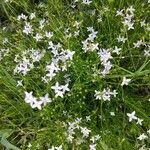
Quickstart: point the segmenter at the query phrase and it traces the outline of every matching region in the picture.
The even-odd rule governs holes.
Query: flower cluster
[[[129,118],[129,122],[131,122],[133,120],[137,120],[137,123],[136,124],[142,125],[143,119],[141,119],[135,116],[135,111],[131,112],[133,113],[127,113],[127,115]]]
[[[106,90],[105,88],[102,92],[100,91],[95,90],[95,95],[93,95],[97,98],[96,99],[102,100],[101,99],[105,101],[110,101],[110,100],[112,96],[116,97],[117,93],[116,90],[111,91],[108,87]]]
[[[51,103],[52,101],[51,97],[50,99],[48,94],[44,95],[46,96],[41,97],[40,96],[38,101],[37,98],[33,96],[33,92],[32,91],[30,92],[25,92],[25,99],[24,99],[26,103],[30,104],[30,106],[34,109],[35,108],[39,108],[37,109],[41,110],[43,104],[44,106],[48,103]]]
[[[90,136],[90,134],[92,131],[86,127],[81,126],[82,118],[78,118],[73,122],[69,122],[68,125],[67,137],[68,135],[67,139],[69,143],[73,143],[73,141],[76,137],[75,135],[79,130],[82,135],[82,136],[80,139],[78,136],[77,143],[79,145],[85,141],[86,139],[90,137],[90,141],[93,142],[89,145],[90,149],[91,150],[96,150],[96,142],[102,137],[98,136],[100,135]]]
[[[87,39],[84,41],[82,41],[83,47],[82,48],[84,51],[85,52],[97,50],[99,49],[98,46],[99,44],[98,43],[94,43],[94,39],[95,39],[98,32],[96,31],[94,31],[93,27],[87,27],[87,31],[90,32]]]
[[[109,74],[110,70],[112,67],[112,65],[110,61],[108,60],[112,59],[111,53],[110,53],[109,49],[100,49],[100,51],[98,53],[99,56],[102,64],[104,67],[103,71],[100,73],[104,76],[107,74]]]
[[[49,82],[47,81],[51,81],[53,78],[54,77],[56,76],[56,72],[57,73],[60,71],[66,71],[68,66],[68,62],[72,60],[73,59],[73,55],[76,53],[73,51],[71,51],[67,49],[68,50],[63,49],[60,43],[56,44],[58,45],[53,44],[53,42],[49,42],[48,50],[49,48],[51,51],[51,53],[53,57],[51,63],[46,66],[46,72],[47,72],[45,76],[43,77],[42,78],[43,81],[47,83]]]
[[[10,17],[10,27],[3,27],[0,34],[5,38],[0,39],[0,54],[1,66],[5,69],[0,70],[0,79],[6,79],[0,85],[5,86],[4,90],[4,96],[0,96],[5,99],[10,91],[14,93],[11,83],[16,83],[17,94],[24,95],[24,99],[23,103],[27,103],[30,107],[36,111],[36,109],[41,110],[39,115],[42,119],[42,123],[37,127],[41,128],[45,127],[55,132],[51,123],[57,126],[56,132],[63,137],[56,136],[56,143],[52,141],[46,141],[47,137],[43,140],[45,145],[43,147],[50,148],[47,150],[54,150],[71,149],[72,144],[76,148],[95,150],[105,146],[104,142],[97,142],[101,139],[104,140],[105,133],[115,132],[115,128],[112,130],[107,128],[110,123],[108,118],[111,117],[112,124],[118,118],[118,129],[120,128],[119,119],[126,114],[126,120],[124,119],[123,123],[135,124],[139,128],[134,144],[141,146],[140,150],[146,149],[146,143],[150,133],[150,130],[143,132],[147,127],[146,117],[137,116],[135,111],[126,113],[127,109],[122,110],[129,100],[130,106],[138,105],[132,108],[136,108],[140,103],[141,114],[147,115],[141,106],[145,103],[143,99],[138,103],[136,97],[134,103],[129,98],[137,94],[144,94],[140,98],[145,99],[149,99],[149,63],[150,52],[149,35],[150,28],[148,19],[144,13],[138,12],[135,4],[128,6],[129,3],[120,2],[118,11],[118,4],[111,0],[107,3],[96,0],[75,0],[67,4],[66,8],[63,1],[59,7],[64,16],[62,18],[56,5],[51,5],[55,2],[47,0],[47,2],[42,2],[33,9],[35,11],[29,12],[30,9],[24,9],[22,14],[19,10],[17,17]],[[13,6],[20,5],[13,0],[4,0],[6,6],[11,6],[11,1]],[[116,144],[122,143],[123,139],[129,140],[124,133],[124,137],[120,136],[124,131],[118,132],[120,137]],[[28,148],[43,149],[39,144],[29,144]],[[145,10],[147,3],[139,1],[141,9]],[[39,132],[33,133],[38,140],[43,136],[38,136]],[[108,101],[106,105],[98,106],[103,102]],[[146,90],[140,93],[137,88]],[[143,146],[137,144],[137,142],[142,142]],[[135,88],[133,94],[131,88]],[[102,132],[98,128],[102,126]],[[73,117],[78,118],[72,121]],[[93,131],[97,126],[98,130]],[[126,7],[121,7],[126,3]],[[43,132],[44,128],[39,131]],[[121,147],[124,149],[125,144]],[[15,94],[11,97],[15,98]],[[25,143],[24,139],[20,139]],[[104,108],[109,106],[109,109]],[[61,130],[59,134],[59,127]],[[141,134],[139,132],[142,128]],[[112,148],[110,143],[110,149]],[[50,107],[45,107],[47,105]]]
[[[55,86],[50,87],[54,90],[55,94],[56,99],[58,97],[64,98],[63,97],[66,91],[70,91],[69,87],[68,89],[68,84],[64,85],[60,85],[58,84],[60,83],[56,82]]]
[[[123,17],[124,21],[122,21],[123,24],[126,28],[126,25],[128,30],[134,29],[133,24],[134,26],[134,23],[132,19],[133,19],[134,15],[135,8],[134,10],[133,6],[131,6],[125,10],[123,9],[119,11],[118,10],[116,16],[120,16],[124,17],[124,19]]]
[[[45,51],[42,51],[34,49],[29,49],[25,51],[20,55],[18,54],[15,55],[15,59],[14,60],[17,64],[14,70],[14,73],[17,74],[17,73],[19,74],[23,74],[25,76],[30,70],[34,68],[34,64],[35,62],[39,62],[42,58],[43,56],[44,58]]]

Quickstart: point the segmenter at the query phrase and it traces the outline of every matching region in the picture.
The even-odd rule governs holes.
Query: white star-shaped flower
[[[130,114],[131,113],[127,113],[127,115],[129,118],[129,122],[131,122],[133,120],[137,120],[137,117],[135,115],[135,111],[134,111]]]
[[[95,95],[93,96],[97,97],[95,98],[101,100],[102,99],[102,95],[100,91],[95,90]]]
[[[62,145],[58,146],[60,147],[55,147],[56,150],[62,150]]]
[[[42,108],[41,106],[43,102],[41,101],[36,101],[30,106],[33,108],[38,108],[40,111]]]
[[[150,134],[150,129],[146,132],[149,134]]]
[[[62,87],[63,92],[70,91],[70,89],[68,87],[69,84],[68,83],[65,85],[60,86]]]
[[[25,92],[25,99],[24,99],[26,103],[33,103],[35,100],[32,94],[34,93],[32,92]]]
[[[114,54],[115,52],[118,56],[120,54],[121,48],[118,48],[116,45],[115,48],[113,51]]]
[[[23,82],[22,84],[23,80],[18,80],[17,83],[17,88],[19,86],[23,86]]]
[[[45,36],[50,39],[53,35],[53,32],[45,32]]]
[[[117,10],[116,15],[117,16],[124,16],[123,11],[125,10],[121,9],[123,10]]]
[[[41,40],[43,38],[41,34],[38,33],[32,38],[36,39],[37,42]]]
[[[140,135],[137,139],[142,140],[144,140],[148,138],[148,135],[147,137],[144,133]]]
[[[83,137],[87,137],[86,138],[88,137],[90,132],[92,131],[90,130],[85,127],[80,127],[81,131],[82,134],[83,132]]]
[[[111,117],[112,116],[115,116],[115,113],[114,112],[110,112]]]
[[[121,86],[126,85],[128,85],[131,80],[132,79],[128,79],[125,77],[123,77],[123,82],[122,80]]]
[[[91,117],[90,119],[91,116],[86,116],[86,121],[91,121]]]
[[[137,123],[136,124],[142,125],[143,119],[137,118]]]
[[[89,145],[90,150],[96,150],[96,145],[98,144],[93,144]]]
[[[51,97],[50,99],[48,94],[47,93],[44,97],[40,97],[40,99],[44,105],[44,107],[47,103],[51,103],[52,102]]]
[[[55,93],[63,88],[58,84],[60,83],[56,82],[54,86],[51,87],[51,90],[52,88],[55,92]]]

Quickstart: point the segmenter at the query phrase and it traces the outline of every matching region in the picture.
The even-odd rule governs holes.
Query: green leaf
[[[2,145],[8,150],[12,149],[13,150],[20,150],[20,149],[13,145],[4,137],[2,137],[1,142]]]

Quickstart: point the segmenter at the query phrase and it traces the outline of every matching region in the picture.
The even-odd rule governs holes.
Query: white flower
[[[4,44],[8,43],[8,41],[9,43],[8,38],[4,38],[3,43]]]
[[[98,144],[90,144],[89,146],[90,150],[96,150],[96,145]]]
[[[135,48],[139,48],[142,44],[143,46],[143,42],[144,41],[140,40],[135,43],[133,43],[134,47]]]
[[[131,113],[127,113],[127,115],[129,118],[129,122],[131,122],[133,120],[137,120],[137,117],[135,115],[135,111],[134,111],[130,114]]]
[[[102,62],[102,63],[106,63],[109,59],[112,59],[111,52],[110,54],[109,50],[105,49],[101,49],[98,53]]]
[[[131,7],[127,8],[127,12],[128,10],[132,15],[135,10],[133,7],[134,6],[129,6]]]
[[[25,92],[25,99],[24,99],[26,103],[28,103],[32,104],[36,101],[36,97],[35,99],[33,95],[32,96],[33,92]]]
[[[142,140],[144,140],[148,138],[148,135],[147,137],[144,133],[140,135],[137,139]]]
[[[90,119],[91,116],[86,116],[86,121],[91,121],[91,117]]]
[[[78,29],[79,27],[82,22],[83,21],[77,22],[79,21],[75,21],[74,25],[72,26],[75,27]]]
[[[66,85],[62,85],[61,87],[63,92],[70,91],[69,87],[68,89],[69,84],[67,83]]]
[[[31,13],[29,18],[32,20],[32,19],[36,17],[35,15],[35,11],[34,13]]]
[[[131,80],[132,79],[128,79],[125,77],[123,77],[123,82],[122,80],[121,86],[126,85],[128,85]]]
[[[106,90],[105,88],[102,93],[102,99],[105,101],[110,101],[111,95],[110,89]]]
[[[118,48],[116,45],[115,48],[113,51],[114,54],[115,52],[118,56],[120,54],[121,48]]]
[[[58,146],[60,147],[55,147],[56,150],[62,150],[62,145]]]
[[[78,31],[74,31],[74,35],[75,37],[79,36],[80,32],[79,29]]]
[[[142,125],[143,119],[137,118],[137,123],[136,124]]]
[[[131,23],[126,24],[128,25],[128,30],[134,29],[133,25],[135,24],[133,23],[129,22]]]
[[[50,39],[53,35],[53,32],[45,32],[45,36]]]
[[[28,145],[28,148],[31,148],[32,146],[32,144],[30,142]]]
[[[59,85],[58,81],[57,83],[56,81],[55,86],[50,87],[55,91],[55,93],[63,88]]]
[[[92,136],[90,140],[91,141],[94,143],[100,139],[102,137],[98,135],[94,135],[96,136]]]
[[[81,122],[82,118],[76,118],[75,121],[76,124],[79,124]]]
[[[58,84],[60,83],[56,82],[55,86],[50,87],[54,90],[55,94],[56,99],[58,97],[59,97],[63,98],[64,94],[66,91],[70,91],[69,87],[68,89],[68,84],[64,85],[60,85]]]
[[[145,20],[144,20],[140,22],[141,26],[142,27],[146,25]]]
[[[84,139],[79,137],[79,139],[78,137],[76,141],[77,145],[82,145],[80,144],[84,143]]]
[[[93,31],[92,33],[87,36],[90,36],[86,39],[90,41],[94,41],[94,39],[95,39],[98,32],[96,31],[97,32]]]
[[[123,11],[125,10],[121,9],[123,10],[117,10],[116,15],[117,16],[124,16]]]
[[[57,73],[60,69],[57,64],[52,61],[52,63],[51,64],[46,66],[46,67],[47,74],[45,75],[49,78],[50,82],[55,75],[56,75],[56,71]]]
[[[112,94],[115,98],[118,93],[115,91],[117,90],[113,90],[111,93],[111,96]]]
[[[111,117],[112,116],[115,116],[115,113],[114,112],[110,112]]]
[[[117,93],[115,89],[112,93],[110,90],[111,89],[104,89],[103,92],[97,91],[95,89],[95,95],[93,96],[97,97],[95,98],[100,100],[103,99],[105,101],[110,101],[110,99],[112,96],[116,97]]]
[[[23,86],[22,82],[24,81],[22,80],[18,80],[17,83],[17,88],[19,86]]]
[[[27,104],[28,102],[33,109],[36,108],[40,109],[41,111],[43,103],[44,105],[45,106],[48,102],[52,102],[52,101],[48,96],[48,95],[47,93],[44,97],[40,97],[38,102],[37,100],[38,99],[31,94],[34,92],[25,92],[25,99],[24,99]]]
[[[42,109],[41,105],[44,103],[41,101],[36,101],[30,106],[33,108],[38,108],[40,111]]]
[[[33,38],[36,39],[37,43],[39,41],[43,38],[41,34],[37,33],[36,34]]]
[[[96,90],[95,91],[95,95],[93,96],[97,97],[95,98],[101,100],[102,99],[101,96],[101,92]]]
[[[145,56],[149,57],[150,55],[150,46],[148,50],[144,50],[144,56]]]
[[[92,0],[82,0],[82,3],[85,4],[90,5],[88,4],[92,3]]]
[[[100,139],[102,137],[100,135],[96,135],[95,138],[96,141]]]
[[[43,97],[41,97],[39,98],[44,105],[44,107],[47,103],[51,103],[52,102],[51,97],[50,99],[48,94],[47,94]]]
[[[27,20],[27,16],[22,13],[22,14],[17,17],[17,20],[22,20],[20,19]]]
[[[73,55],[76,53],[74,51],[66,50],[66,56],[64,56],[68,59],[72,60],[73,59]]]
[[[85,127],[80,127],[81,131],[82,134],[83,132],[83,137],[87,137],[85,138],[89,137],[89,133],[92,131],[90,130]]]
[[[27,34],[27,35],[32,33],[33,29],[32,30],[32,25],[29,25],[31,24],[26,22],[23,30],[23,33]]]
[[[123,42],[124,44],[126,40],[127,42],[127,40],[128,39],[123,36],[118,35],[120,36],[117,38],[118,42]]]
[[[69,143],[73,143],[72,142],[74,138],[70,133],[67,138],[67,140]]]
[[[110,70],[112,67],[113,66],[110,61],[103,63],[104,67],[104,70],[101,72],[103,76],[104,76],[110,72]]]
[[[94,31],[93,27],[87,27],[87,31],[90,32],[94,32]]]
[[[41,19],[43,20],[40,20],[39,25],[40,23],[40,27],[38,28],[43,29],[45,24],[45,19]]]
[[[145,147],[147,145],[143,145],[143,146],[138,149],[140,150],[146,150]]]
[[[98,50],[99,50],[98,45],[100,44],[96,43],[92,43],[91,45],[90,43],[90,47],[91,51]]]

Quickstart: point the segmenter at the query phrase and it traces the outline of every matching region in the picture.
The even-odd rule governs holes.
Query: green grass
[[[96,143],[96,150],[136,150],[145,145],[145,150],[150,147],[150,134],[147,132],[150,128],[150,72],[150,56],[145,56],[144,51],[150,47],[149,42],[149,37],[150,31],[149,14],[150,4],[145,0],[137,0],[133,1],[129,0],[93,0],[90,5],[82,4],[82,0],[76,3],[75,8],[70,7],[75,3],[70,0],[45,0],[40,8],[40,3],[33,1],[19,0],[15,0],[11,3],[7,3],[1,0],[0,5],[0,17],[1,21],[0,36],[0,123],[0,149],[29,150],[47,150],[53,146],[57,146],[62,145],[64,150],[87,150],[92,142],[90,140],[91,137],[99,134],[102,137]],[[55,44],[60,43],[64,49],[68,49],[75,52],[71,61],[67,62],[68,67],[66,71],[61,71],[50,81],[46,84],[40,80],[46,73],[46,65],[52,61],[53,56],[48,47],[50,40]],[[99,44],[99,48],[109,49],[113,58],[110,60],[113,66],[108,75],[104,76],[98,73],[104,68],[96,51],[84,52],[82,43],[88,36],[87,27],[93,27],[94,31],[98,31],[97,36],[94,42]],[[38,49],[41,53],[44,49],[46,52],[43,58],[38,62],[33,63],[35,67],[28,72],[24,77],[22,74],[14,74],[14,70],[17,64],[14,60],[16,54],[21,55],[26,49]],[[78,145],[77,140],[83,136],[78,128],[75,132],[73,143],[67,143],[68,122],[74,122],[76,118],[82,118],[80,125],[82,127],[86,127],[91,130],[90,137],[83,139],[85,140],[82,144]],[[40,97],[48,93],[51,98],[54,99],[52,103],[49,103],[40,110],[31,108],[29,104],[25,103],[25,91],[33,91],[34,97]],[[134,30],[129,30],[122,25],[123,17],[117,16],[115,11],[129,8],[131,5],[135,10],[133,19],[134,23]],[[65,74],[69,75],[70,80],[69,87],[70,91],[65,93],[63,98],[59,97],[55,99],[55,94],[51,87],[57,82],[64,86],[65,82]],[[25,24],[23,20],[18,21],[16,17],[22,13],[28,16],[34,11],[37,17],[32,20],[28,20],[34,29],[34,33],[30,35],[23,34],[23,29]],[[95,90],[100,91],[104,89],[110,88],[112,92],[115,88],[118,93],[116,97],[112,97],[110,101],[98,100],[94,97]],[[44,38],[38,42],[33,38],[36,33],[44,34],[45,31],[53,32],[54,36],[50,39]],[[129,122],[127,114],[135,111],[138,118],[143,119],[142,125],[136,124],[136,121]],[[74,25],[75,21],[83,22],[79,25],[80,35],[77,37],[73,36],[74,32],[78,30]],[[124,35],[129,38],[124,44],[117,41],[118,35]],[[120,86],[124,76],[132,80],[127,86]],[[120,55],[111,53],[115,46],[122,48]],[[43,29],[39,29],[39,21],[45,17],[46,23]],[[134,48],[134,44],[141,39],[147,46],[142,45],[138,48]],[[148,138],[141,141],[137,139],[143,132]],[[17,87],[17,80],[23,80],[23,87]],[[67,28],[72,35],[70,38],[67,38],[65,32]],[[9,48],[9,53],[4,56],[3,49]],[[145,20],[146,25],[143,27],[140,26],[140,21]],[[91,116],[91,121],[86,121],[86,116]],[[101,23],[97,21],[99,14],[102,19]],[[3,44],[4,38],[8,38],[8,42]],[[111,116],[109,112],[115,112],[115,116]],[[91,14],[91,10],[95,10],[95,15]],[[62,61],[58,65],[63,66]],[[28,147],[31,142],[32,148]],[[124,32],[120,31],[124,28]]]

